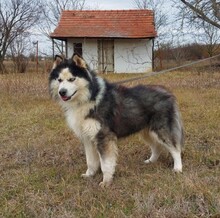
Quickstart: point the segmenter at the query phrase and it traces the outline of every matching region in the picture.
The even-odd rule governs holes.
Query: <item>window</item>
[[[74,53],[78,54],[78,55],[82,56],[82,43],[74,43],[73,46]]]

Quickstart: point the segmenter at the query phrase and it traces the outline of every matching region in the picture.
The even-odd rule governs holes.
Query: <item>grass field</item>
[[[165,85],[177,96],[184,121],[186,135],[185,150],[183,154],[183,174],[177,175],[172,172],[172,159],[165,151],[156,164],[146,165],[142,162],[150,155],[149,148],[135,135],[119,141],[119,158],[113,185],[106,189],[101,189],[98,185],[102,178],[101,173],[89,180],[84,180],[79,176],[86,171],[85,157],[79,142],[67,127],[62,113],[59,107],[49,97],[47,83],[48,74],[16,74],[0,75],[0,173],[0,217],[32,217],[46,218],[95,217],[99,218],[120,217],[178,218],[185,217],[193,218],[198,217],[220,217],[220,72],[204,72],[186,72],[174,72],[140,81],[127,84],[131,86],[140,83]],[[113,81],[121,80],[126,76],[131,77],[136,75],[111,75],[104,76]]]

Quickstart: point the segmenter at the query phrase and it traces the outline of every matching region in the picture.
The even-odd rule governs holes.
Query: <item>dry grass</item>
[[[162,76],[149,78],[141,83],[161,84],[166,85],[178,98],[185,125],[186,135],[185,151],[183,156],[184,174],[176,175],[171,171],[172,163],[171,157],[164,152],[157,164],[145,166],[142,161],[149,155],[149,148],[137,139],[139,138],[135,136],[119,141],[119,158],[113,185],[108,189],[103,190],[97,185],[101,179],[101,173],[90,180],[84,180],[79,176],[86,170],[85,157],[79,143],[70,130],[66,126],[63,115],[59,107],[49,99],[46,74],[0,75],[0,155],[1,159],[0,166],[0,217],[63,217],[67,218],[74,217],[164,217],[168,218],[179,217],[220,217],[220,188],[219,184],[220,172],[220,72],[211,73],[205,72],[200,74],[192,72],[174,72]],[[126,75],[107,75],[111,81],[121,80]],[[139,81],[128,85],[136,85]]]

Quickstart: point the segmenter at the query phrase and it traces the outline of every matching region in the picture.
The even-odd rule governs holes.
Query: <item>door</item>
[[[98,58],[99,72],[114,72],[114,40],[98,40]]]
[[[81,56],[83,55],[82,52],[82,43],[73,43],[73,46],[74,54],[77,54]]]

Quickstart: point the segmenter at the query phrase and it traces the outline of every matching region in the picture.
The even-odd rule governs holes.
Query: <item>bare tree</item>
[[[56,27],[59,21],[61,13],[64,10],[82,10],[85,6],[85,0],[46,0],[44,4],[44,11],[43,9],[44,17],[45,18],[43,23],[44,24],[40,26],[43,33],[45,35],[50,38],[50,34],[52,30]]]
[[[25,73],[28,65],[28,58],[24,55],[27,54],[30,50],[31,46],[30,45],[31,43],[29,38],[25,34],[17,37],[16,38],[10,45],[10,55],[12,59],[13,63],[13,71],[16,73]]]
[[[219,0],[179,0],[185,5],[182,8],[185,14],[184,16],[186,19],[187,17],[190,22],[198,20],[202,20],[218,28],[220,28],[220,4]]]
[[[219,53],[220,47],[220,36],[219,29],[218,29],[214,26],[204,21],[201,24],[201,25],[203,32],[203,33],[198,35],[198,38],[201,42],[206,44],[206,47],[205,47],[209,56],[211,57],[216,54]]]
[[[54,30],[58,23],[61,15],[61,12],[64,10],[81,10],[85,8],[85,1],[87,0],[46,0],[44,4],[44,8],[43,12],[44,16],[44,22],[40,25],[40,29],[43,34],[50,40],[50,33]],[[54,41],[55,43],[56,49],[60,52],[58,53],[62,53],[63,52],[59,49],[63,46],[60,45],[60,41]]]
[[[219,48],[220,36],[220,2],[217,0],[181,0],[181,2],[177,0],[173,0],[176,6],[180,11],[178,16],[181,21],[181,28],[184,29],[191,30],[194,39],[206,45],[205,48],[207,48],[207,52],[209,56],[213,56]]]
[[[164,42],[164,38],[165,38],[167,34],[164,30],[167,24],[168,20],[168,16],[165,10],[164,11],[166,1],[164,0],[134,0],[134,3],[138,9],[149,9],[153,10],[154,14],[154,20],[156,29],[158,36],[156,39],[154,44],[156,49],[159,51],[154,55],[154,59],[159,59],[160,67],[161,70],[164,67],[162,66],[163,60],[163,56],[161,52],[161,47]]]
[[[9,48],[9,47],[17,37],[24,34],[25,32],[28,33],[28,31],[36,25],[39,20],[40,22],[40,15],[42,10],[40,1],[18,0],[1,0],[0,3],[0,73],[1,73],[5,72],[5,68],[3,62],[5,58],[6,53]]]
[[[158,33],[160,33],[161,28],[165,26],[167,23],[168,16],[167,15],[165,11],[163,10],[165,2],[167,1],[163,0],[134,0],[134,4],[135,4],[137,8],[142,9],[150,9],[154,11],[155,26]]]

